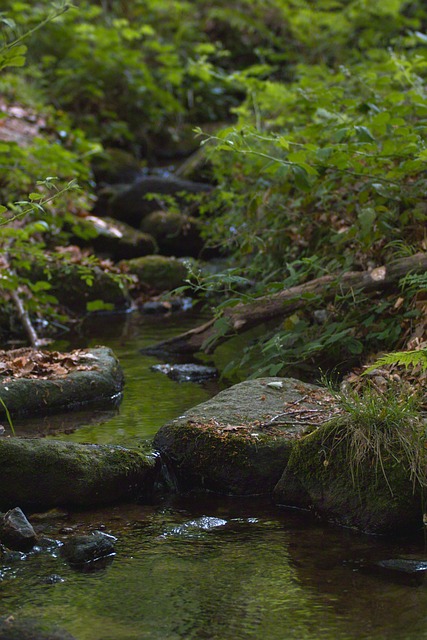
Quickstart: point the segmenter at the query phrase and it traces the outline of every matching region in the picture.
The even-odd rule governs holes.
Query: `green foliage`
[[[427,97],[422,79],[427,71],[426,57],[418,51],[413,57],[384,53],[379,61],[373,57],[368,61],[335,71],[322,67],[300,66],[300,80],[290,85],[268,81],[260,82],[239,110],[239,126],[224,130],[209,142],[210,154],[216,166],[216,176],[221,185],[218,202],[210,204],[213,210],[227,197],[227,210],[212,230],[212,243],[228,228],[234,230],[227,244],[239,255],[256,253],[255,261],[267,260],[273,269],[282,267],[297,255],[312,255],[333,246],[347,261],[360,251],[376,258],[383,245],[402,238],[409,243],[423,239],[413,231],[425,221],[426,214],[419,202],[425,189],[425,146],[424,123],[427,106]]]
[[[1,289],[2,295],[1,306],[7,307],[9,300],[9,292],[18,292],[26,297],[25,309],[31,315],[63,319],[57,310],[58,301],[50,292],[52,285],[45,279],[34,279],[34,264],[41,270],[47,259],[47,247],[52,238],[58,238],[69,213],[69,208],[87,207],[89,203],[88,194],[76,194],[80,189],[77,179],[84,183],[89,181],[91,174],[88,157],[99,149],[99,144],[88,141],[82,131],[71,128],[70,122],[66,115],[43,105],[38,105],[37,117],[30,107],[18,108],[35,123],[29,136],[25,137],[25,127],[20,126],[19,117],[15,119],[18,135],[23,135],[24,142],[0,141],[0,165],[2,169],[2,177],[0,181],[0,197],[5,204],[0,206]],[[30,38],[41,28],[65,13],[71,6],[67,1],[51,6],[50,12],[43,20],[11,41],[0,46],[0,71],[6,67],[24,65],[26,48],[21,42]],[[1,18],[1,22],[12,30],[17,26],[11,19]]]
[[[395,352],[382,356],[376,360],[374,364],[367,368],[364,373],[365,375],[370,373],[379,367],[396,365],[405,367],[406,368],[411,368],[420,367],[422,371],[427,371],[427,349],[421,349],[419,350],[413,350],[402,352]]]
[[[214,276],[193,276],[191,283],[210,305],[214,300],[219,330],[229,333],[220,313],[225,306],[300,284],[322,275],[369,268],[388,263],[406,252],[425,251],[426,192],[427,70],[427,13],[422,3],[403,0],[343,1],[239,0],[235,3],[179,0],[81,1],[77,10],[68,11],[68,2],[57,5],[4,0],[0,5],[4,39],[0,68],[28,60],[28,66],[17,74],[2,74],[0,89],[9,101],[37,107],[47,122],[26,146],[10,142],[0,142],[0,197],[12,223],[1,227],[2,250],[14,254],[17,275],[29,260],[28,251],[42,260],[47,245],[67,241],[67,229],[76,230],[75,213],[89,209],[91,174],[88,158],[100,148],[97,141],[131,148],[140,158],[161,139],[171,140],[183,124],[227,120],[231,125],[203,139],[218,189],[201,208],[205,215],[207,244],[222,248],[231,258],[226,270]],[[241,362],[251,362],[252,371],[271,373],[357,361],[372,349],[394,350],[419,311],[414,301],[426,287],[418,276],[409,275],[403,282],[400,305],[391,294],[378,301],[357,291],[324,303],[319,297],[308,300],[306,309],[291,316],[279,327],[266,327],[263,337],[241,353]],[[43,205],[47,185],[32,186],[44,176],[58,176],[60,186],[77,179],[84,189],[79,198],[63,195],[47,213]],[[39,284],[34,298],[50,294]],[[29,229],[17,225],[24,211]],[[91,276],[83,264],[81,274],[88,282]]]
[[[38,79],[37,83],[57,105],[71,113],[86,131],[108,142],[130,143],[136,139],[139,143],[154,132],[163,132],[166,125],[176,125],[186,118],[208,120],[216,118],[220,113],[224,114],[228,104],[236,104],[219,69],[215,81],[216,60],[222,58],[221,45],[210,42],[193,15],[191,4],[187,2],[160,2],[148,0],[123,7],[121,3],[98,6],[92,2],[80,2],[78,11],[64,15],[36,33],[31,40],[29,58],[29,74]],[[43,18],[45,9],[26,3],[19,3],[19,12],[15,10],[17,3],[10,2],[10,11],[19,28],[27,28]]]

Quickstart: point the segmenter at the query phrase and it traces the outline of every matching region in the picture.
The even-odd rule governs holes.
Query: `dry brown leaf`
[[[53,352],[44,351],[28,348],[22,348],[9,351],[0,351],[0,375],[3,381],[18,378],[44,379],[64,377],[73,371],[95,370],[99,367],[94,363],[90,363],[90,354],[83,350],[78,350],[69,353]]]

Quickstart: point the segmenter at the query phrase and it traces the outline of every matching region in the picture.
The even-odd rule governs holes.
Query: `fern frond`
[[[363,375],[369,374],[374,370],[382,366],[391,365],[398,365],[405,366],[405,368],[414,367],[420,365],[423,371],[427,370],[427,349],[423,349],[419,350],[416,350],[400,352],[392,352],[381,357],[373,364],[364,371]]]
[[[417,293],[427,291],[427,273],[415,274],[410,273],[405,275],[404,277],[400,279],[399,284],[402,291],[405,291],[413,295]]]

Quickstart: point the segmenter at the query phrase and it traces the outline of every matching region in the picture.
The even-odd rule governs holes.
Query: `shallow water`
[[[32,519],[43,537],[42,549],[8,558],[0,569],[0,616],[33,617],[56,623],[80,640],[273,640],[392,639],[413,640],[427,637],[427,583],[414,586],[365,572],[370,563],[391,558],[427,558],[424,537],[386,541],[320,523],[306,513],[269,507],[254,498],[238,499],[211,497],[172,498],[159,505],[124,505],[83,513],[53,513],[51,518]],[[177,328],[175,318],[146,318],[131,316],[115,320],[96,319],[94,327],[86,327],[84,336],[54,346],[63,349],[101,344],[111,346],[120,358],[127,378],[124,397],[119,413],[109,420],[97,422],[95,414],[74,416],[81,426],[70,433],[55,436],[83,442],[112,442],[135,445],[145,444],[161,424],[211,396],[221,385],[217,382],[204,386],[189,383],[179,384],[149,369],[158,359],[141,355],[139,349],[192,325],[196,319],[186,315]],[[68,566],[58,551],[68,532],[84,533],[98,528],[117,536],[116,555],[90,572],[79,572]],[[73,430],[73,421],[68,415],[68,429]]]
[[[60,557],[55,547],[50,554],[34,553],[11,564],[2,574],[0,613],[36,617],[57,622],[81,640],[240,640],[265,638],[269,640],[302,639],[404,638],[409,640],[427,637],[427,586],[407,586],[364,574],[358,568],[359,562],[412,554],[421,555],[424,547],[422,540],[388,542],[319,524],[306,515],[292,511],[270,510],[251,500],[212,499],[195,501],[187,498],[159,506],[124,506],[96,512],[69,515],[63,523],[79,532],[101,526],[118,537],[115,556],[106,567],[87,573],[72,570]],[[58,536],[55,524],[44,524],[46,535]],[[54,574],[64,581],[47,584],[46,580]]]
[[[18,435],[29,435],[33,433],[45,433],[59,439],[65,439],[76,442],[119,444],[130,446],[142,444],[154,436],[160,426],[184,412],[188,408],[206,400],[223,388],[224,384],[214,380],[201,384],[187,382],[177,384],[164,374],[150,370],[151,366],[163,361],[154,356],[142,355],[140,350],[192,327],[203,320],[199,315],[190,312],[165,316],[130,314],[126,316],[99,316],[85,323],[81,333],[55,343],[52,348],[65,351],[75,348],[92,347],[101,344],[111,347],[119,359],[125,375],[125,390],[119,408],[108,411],[70,412],[61,416],[51,416],[38,420],[17,420],[15,426]],[[165,361],[172,361],[166,357]]]

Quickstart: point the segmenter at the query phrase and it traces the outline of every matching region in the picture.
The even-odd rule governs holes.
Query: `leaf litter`
[[[94,358],[91,354],[82,349],[75,350],[67,353],[63,353],[56,351],[45,351],[26,347],[7,351],[0,349],[0,376],[3,383],[15,379],[25,378],[32,379],[41,379],[62,378],[75,371],[87,371],[100,369],[95,363],[91,362]]]

